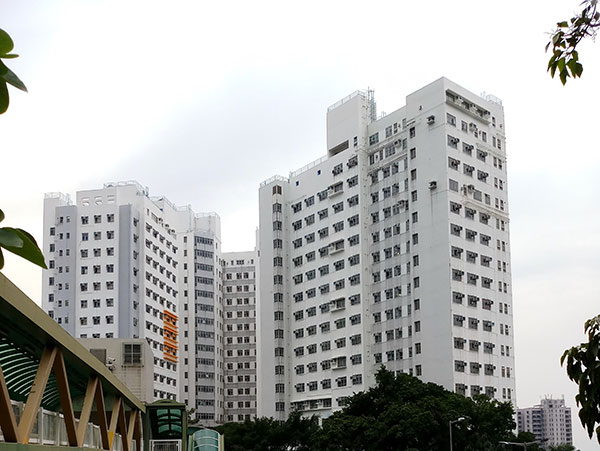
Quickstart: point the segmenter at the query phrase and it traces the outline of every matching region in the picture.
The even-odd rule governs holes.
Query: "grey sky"
[[[563,86],[545,73],[547,33],[556,21],[570,17],[580,0],[521,1],[337,2],[249,2],[59,1],[45,2],[0,0],[0,26],[11,34],[21,57],[8,63],[30,88],[28,95],[11,89],[11,107],[0,119],[1,203],[9,225],[19,225],[41,237],[43,192],[95,188],[107,181],[134,179],[177,204],[191,204],[196,211],[217,211],[222,218],[224,250],[244,250],[254,247],[258,183],[274,174],[286,174],[325,154],[325,114],[327,106],[357,89],[374,88],[380,113],[402,107],[406,95],[443,75],[475,92],[487,91],[501,98],[505,104],[510,198],[517,389],[519,406],[533,405],[545,394],[565,395],[568,405],[575,409],[575,385],[569,382],[558,361],[563,349],[583,340],[583,322],[598,312],[600,261],[600,211],[597,200],[600,193],[600,146],[597,141],[600,66],[599,45],[586,41],[579,51],[585,68],[582,79]],[[40,271],[14,258],[8,258],[5,272],[36,300],[40,294]],[[583,451],[599,448],[587,440],[574,411],[575,444]]]

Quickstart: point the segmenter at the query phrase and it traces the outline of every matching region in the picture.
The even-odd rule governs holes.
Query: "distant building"
[[[258,253],[254,251],[222,253],[223,267],[224,324],[225,352],[224,360],[225,374],[225,422],[240,422],[256,417],[256,286]]]
[[[517,413],[518,429],[519,432],[529,432],[534,434],[538,442],[545,446],[554,446],[562,444],[568,444],[572,445],[572,432],[571,409],[565,405],[564,399],[555,399],[547,397],[541,400],[541,404],[527,408],[518,409]]]
[[[154,357],[151,346],[143,339],[88,338],[84,339],[79,338],[80,343],[112,371],[115,376],[121,380],[133,394],[143,402],[151,403],[154,399],[153,362]]]
[[[153,351],[153,399],[185,399],[207,422],[223,420],[223,384],[222,366],[217,362],[222,354],[222,327],[220,322],[222,297],[218,292],[220,272],[220,219],[215,213],[195,214],[189,206],[175,206],[164,197],[149,197],[148,189],[135,182],[106,183],[103,188],[77,192],[75,203],[68,196],[60,193],[47,194],[44,201],[44,238],[43,249],[49,268],[43,277],[42,294],[42,308],[75,338],[141,338],[147,341]],[[196,391],[203,391],[203,395],[196,399]]]
[[[182,400],[194,411],[195,419],[208,427],[228,421],[242,421],[256,416],[256,367],[255,320],[257,251],[221,254],[220,219],[216,213],[195,213],[190,206],[176,206],[163,196],[149,197],[148,189],[133,181],[106,184],[100,189],[78,191],[75,203],[64,193],[48,193],[44,201],[44,251],[49,269],[43,276],[43,309],[60,325],[94,352],[105,363],[114,367],[117,375],[143,400],[149,402],[162,398]],[[130,343],[144,343],[142,355],[143,364],[126,362],[123,356]]]

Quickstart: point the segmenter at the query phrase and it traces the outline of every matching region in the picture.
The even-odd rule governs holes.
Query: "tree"
[[[508,443],[512,443],[512,445],[505,445],[505,451],[513,450],[518,451],[522,451],[524,448],[516,443],[527,443],[526,449],[529,451],[544,451],[536,442],[535,434],[528,432],[520,432],[515,436],[509,440],[507,440]]]
[[[579,60],[579,55],[576,49],[580,42],[587,37],[595,38],[597,30],[600,26],[600,12],[597,12],[598,0],[585,0],[580,4],[584,7],[581,12],[576,14],[568,21],[562,21],[557,23],[557,28],[551,32],[551,39],[546,46],[546,52],[552,45],[552,55],[549,60],[548,65],[548,70],[553,78],[557,71],[563,85],[567,83],[567,78],[571,77],[574,78],[580,77],[583,71],[583,67]]]
[[[376,373],[376,385],[366,391],[358,393],[348,399],[346,406],[323,421],[323,426],[313,449],[328,450],[416,450],[447,449],[449,445],[449,425],[452,420],[454,448],[464,450],[497,450],[499,441],[512,437],[510,431],[514,428],[513,409],[510,403],[501,403],[482,395],[472,399],[446,390],[441,386],[431,383],[425,383],[414,377],[404,374],[396,376],[383,368]],[[465,419],[456,422],[460,417]]]
[[[10,59],[18,57],[18,54],[11,53],[14,47],[14,44],[10,36],[4,30],[0,29],[0,114],[3,114],[8,109],[9,103],[9,97],[7,83],[23,91],[27,92],[27,89],[22,81],[4,64],[3,59]]]
[[[565,444],[560,444],[562,445],[552,446],[549,449],[549,451],[577,451],[575,447],[573,445]]]
[[[7,227],[2,227],[0,230],[0,270],[4,265],[4,257],[2,251],[4,249],[17,255],[45,269],[46,267],[43,255],[32,235],[22,229]],[[0,210],[0,223],[4,220],[5,216],[2,210]]]
[[[260,451],[264,450],[279,451],[308,451],[313,449],[312,442],[319,428],[317,417],[303,418],[301,413],[296,412],[291,414],[285,423],[271,418],[260,418],[253,420],[247,420],[242,423],[227,423],[214,429],[223,434],[229,451]]]
[[[565,351],[561,358],[561,366],[566,362],[567,376],[579,386],[579,391],[575,398],[579,409],[579,417],[582,424],[587,431],[590,438],[596,433],[597,440],[600,444],[600,315],[585,322],[584,331],[588,336],[588,341]]]
[[[4,227],[0,229],[0,269],[4,268],[4,257],[2,251],[3,248],[43,268],[46,268],[43,255],[32,235],[25,231],[18,228]],[[28,91],[22,82],[2,61],[2,59],[9,59],[18,57],[18,55],[10,53],[14,49],[14,44],[11,38],[4,30],[0,29],[0,114],[3,114],[7,109],[9,104],[9,100],[7,84],[10,84],[24,91]],[[5,216],[2,210],[0,210],[0,223],[4,220]]]

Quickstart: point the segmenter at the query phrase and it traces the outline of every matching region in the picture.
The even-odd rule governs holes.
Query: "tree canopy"
[[[453,442],[456,449],[473,450],[488,450],[496,449],[498,442],[512,436],[510,431],[514,428],[513,409],[510,403],[501,403],[483,395],[470,398],[448,391],[436,384],[423,382],[416,378],[405,374],[396,375],[382,368],[377,372],[375,386],[350,398],[345,408],[324,420],[320,439],[320,450],[362,450],[366,449],[387,450],[416,450],[445,449],[449,444],[449,423],[453,422]]]
[[[600,26],[600,13],[597,9],[598,5],[598,0],[584,0],[581,4],[583,7],[581,12],[575,14],[570,20],[558,22],[555,30],[551,32],[551,38],[546,47],[547,52],[552,46],[552,55],[549,60],[548,65],[548,70],[553,78],[557,72],[563,86],[569,77],[575,78],[580,77],[583,71],[583,67],[579,60],[579,55],[576,49],[580,42],[587,37],[595,38],[597,30]]]
[[[260,418],[253,420],[247,420],[242,423],[228,423],[215,429],[225,437],[227,451],[257,451],[261,450],[280,451],[287,451],[291,449],[298,451],[309,451],[314,448],[310,445],[319,429],[317,417],[303,418],[300,413],[293,413],[284,423],[270,418]]]
[[[580,408],[579,417],[582,424],[587,431],[591,439],[595,432],[598,442],[600,443],[600,323],[600,315],[585,322],[584,331],[588,336],[588,341],[566,350],[561,358],[561,365],[566,364],[567,376],[579,386],[579,391],[575,398],[577,404]]]
[[[573,445],[565,444],[560,444],[562,445],[552,446],[549,449],[549,451],[577,451],[575,447]]]
[[[448,391],[436,384],[425,383],[414,377],[404,374],[396,376],[383,368],[376,373],[376,385],[349,398],[345,407],[322,421],[321,428],[316,417],[304,418],[296,411],[285,423],[263,418],[243,423],[229,423],[216,429],[223,433],[229,450],[308,450],[327,451],[392,450],[396,451],[444,449],[449,448],[449,429],[451,420],[454,449],[469,451],[501,450],[499,442],[503,440],[515,441],[512,431],[515,426],[512,404],[491,399],[483,395],[470,398]]]

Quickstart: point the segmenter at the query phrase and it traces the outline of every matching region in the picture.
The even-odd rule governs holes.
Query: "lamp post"
[[[536,441],[530,442],[526,442],[522,443],[518,442],[512,442],[500,441],[499,444],[507,445],[511,445],[522,446],[524,450],[526,450],[528,445],[533,445],[537,443]]]
[[[459,417],[458,419],[449,421],[449,435],[450,451],[453,451],[453,447],[452,428],[453,424],[464,421],[467,419],[464,417]]]

